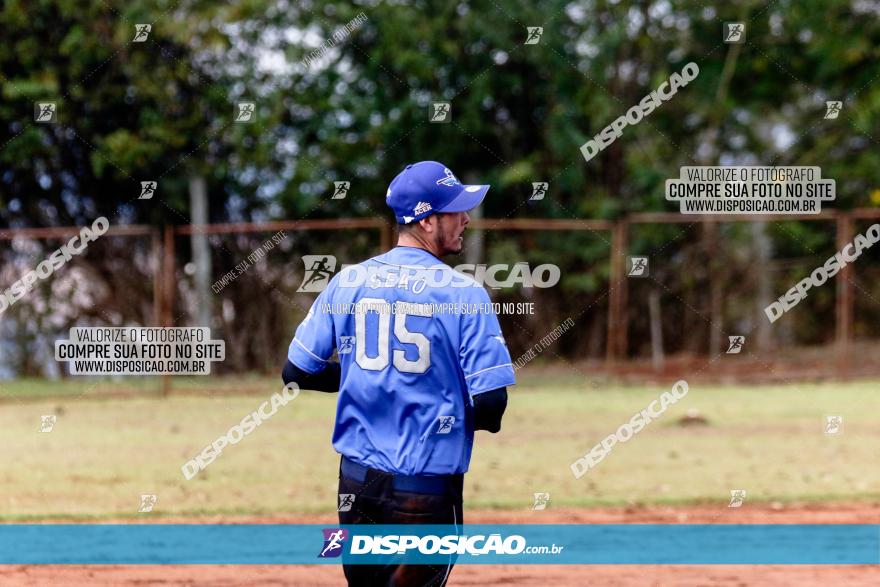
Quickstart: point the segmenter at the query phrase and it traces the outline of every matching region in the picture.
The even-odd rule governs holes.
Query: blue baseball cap
[[[447,166],[435,161],[423,161],[406,166],[391,182],[386,194],[386,204],[394,211],[398,224],[409,224],[436,213],[455,212],[466,212],[476,207],[481,203],[490,187],[489,185],[465,185],[460,182]]]

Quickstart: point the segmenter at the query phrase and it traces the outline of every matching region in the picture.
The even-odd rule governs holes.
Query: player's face
[[[469,222],[469,215],[465,212],[458,212],[456,213],[442,213],[437,215],[438,221],[436,234],[435,235],[437,248],[442,255],[459,253],[462,249],[463,241],[462,233]]]

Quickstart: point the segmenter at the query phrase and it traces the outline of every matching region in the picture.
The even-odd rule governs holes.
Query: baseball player
[[[391,183],[385,198],[399,225],[398,245],[388,252],[340,271],[320,294],[290,344],[282,379],[306,389],[339,393],[332,446],[341,454],[338,494],[346,496],[346,508],[339,507],[339,524],[462,524],[462,476],[468,469],[476,430],[499,431],[507,402],[507,386],[515,384],[512,361],[485,289],[440,261],[440,257],[462,251],[462,234],[470,219],[467,212],[480,204],[490,185],[463,185],[441,162],[424,161],[407,166]],[[446,565],[355,565],[342,563],[349,585],[383,585],[402,586],[445,585],[454,562],[453,556]],[[330,360],[336,349],[341,349],[337,361]]]

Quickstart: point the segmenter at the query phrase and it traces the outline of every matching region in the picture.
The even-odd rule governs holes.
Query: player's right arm
[[[289,347],[287,361],[282,372],[282,378],[285,384],[294,382],[302,389],[330,392],[337,392],[340,386],[341,372],[339,363],[329,360],[335,350],[335,329],[331,313],[325,310],[329,303],[330,292],[333,286],[332,281],[328,288],[318,296],[304,320],[299,326]]]

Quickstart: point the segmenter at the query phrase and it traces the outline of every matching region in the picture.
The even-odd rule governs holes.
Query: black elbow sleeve
[[[295,366],[288,360],[287,360],[283,368],[282,373],[282,379],[285,385],[292,382],[296,382],[297,377],[300,370]]]
[[[502,418],[507,405],[507,393],[506,388],[500,388],[478,394],[473,397],[475,430],[486,430],[492,433],[496,433],[500,431]]]
[[[341,371],[339,363],[328,363],[323,370],[315,374],[311,374],[299,368],[288,360],[287,361],[282,371],[282,378],[285,384],[292,382],[296,383],[300,389],[312,390],[333,393],[338,392],[341,379]]]

